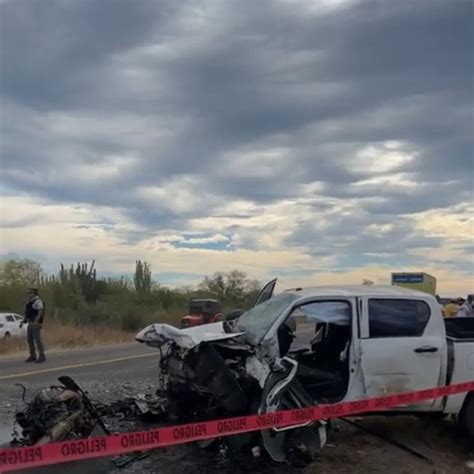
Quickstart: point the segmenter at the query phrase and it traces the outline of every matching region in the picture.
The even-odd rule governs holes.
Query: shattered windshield
[[[303,305],[298,308],[299,312],[307,318],[311,322],[333,324],[335,325],[346,326],[351,324],[351,307],[347,302],[335,301],[320,301]]]
[[[245,336],[252,344],[258,344],[264,337],[273,324],[278,318],[299,296],[293,293],[281,293],[258,305],[243,314],[238,320],[235,330],[245,332]]]

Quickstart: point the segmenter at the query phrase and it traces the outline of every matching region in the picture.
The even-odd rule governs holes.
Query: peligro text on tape
[[[286,427],[301,423],[377,411],[427,400],[474,391],[474,381],[447,386],[340,403],[280,411],[272,413],[246,416],[171,426],[145,431],[116,434],[100,437],[52,443],[47,445],[18,448],[0,448],[0,473],[64,462],[116,455],[190,442],[279,427]]]

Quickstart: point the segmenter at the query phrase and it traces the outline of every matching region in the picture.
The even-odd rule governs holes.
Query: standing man
[[[44,305],[42,300],[40,299],[37,287],[28,289],[29,300],[25,308],[25,317],[23,322],[28,324],[27,329],[27,338],[30,355],[24,362],[32,362],[41,363],[46,360],[41,335],[42,324],[44,319]],[[36,350],[38,353],[38,359],[36,355]]]
[[[458,301],[459,305],[459,309],[457,315],[457,317],[470,317],[472,312],[472,308],[470,303],[463,298],[459,298]]]

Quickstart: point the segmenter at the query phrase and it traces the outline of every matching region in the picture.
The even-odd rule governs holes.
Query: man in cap
[[[458,298],[459,309],[456,317],[470,317],[472,313],[472,308],[470,303],[463,298],[461,297],[462,298]]]
[[[29,288],[28,290],[29,300],[25,307],[25,317],[23,322],[28,324],[27,329],[27,338],[30,355],[24,362],[32,362],[41,363],[46,360],[41,336],[41,332],[44,315],[44,304],[39,295],[38,288]],[[36,353],[38,353],[38,358],[36,354]]]

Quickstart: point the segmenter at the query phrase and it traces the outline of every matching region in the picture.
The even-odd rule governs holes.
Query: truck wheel
[[[459,417],[459,421],[463,429],[467,432],[470,437],[474,438],[474,393],[470,393],[467,397]]]
[[[4,335],[4,338],[7,339],[11,337],[11,334],[8,332],[7,331]]]

